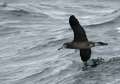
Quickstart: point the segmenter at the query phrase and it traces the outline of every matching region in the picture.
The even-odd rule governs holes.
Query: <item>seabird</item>
[[[108,44],[108,43],[101,42],[97,42],[89,41],[87,37],[86,33],[82,26],[81,26],[79,22],[74,15],[71,15],[69,19],[69,23],[73,31],[74,35],[74,40],[71,42],[64,43],[62,47],[58,49],[66,48],[73,49],[79,49],[80,51],[80,55],[81,59],[83,62],[85,67],[87,67],[87,61],[90,59],[91,55],[91,48],[97,46],[109,45]]]

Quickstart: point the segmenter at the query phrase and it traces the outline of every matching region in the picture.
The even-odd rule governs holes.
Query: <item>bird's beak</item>
[[[62,47],[58,48],[58,50],[59,50],[63,49],[63,45]]]
[[[64,49],[64,44],[62,47],[58,48],[58,50]]]
[[[58,50],[60,50],[66,48],[68,46],[65,44],[63,44],[62,47],[58,48]]]

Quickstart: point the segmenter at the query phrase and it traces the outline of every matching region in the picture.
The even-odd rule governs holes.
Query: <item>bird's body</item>
[[[81,59],[86,67],[87,64],[87,61],[90,59],[91,55],[91,48],[87,46],[89,46],[88,41],[88,39],[84,29],[83,28],[80,24],[78,20],[76,19],[74,15],[72,15],[71,17],[70,15],[69,22],[69,23],[74,33],[74,40],[72,41],[74,45],[73,44],[74,47],[79,48],[79,51],[80,49],[80,53]],[[84,48],[80,48],[78,47],[82,47]]]
[[[107,45],[107,43],[99,42],[95,42],[89,41],[86,34],[84,29],[83,28],[80,24],[79,22],[74,15],[71,15],[69,19],[69,23],[73,31],[74,35],[74,40],[71,42],[64,43],[63,45],[65,48],[74,49],[79,49],[80,51],[80,55],[81,59],[86,67],[87,64],[87,61],[90,59],[91,55],[91,48],[96,46]]]
[[[71,41],[73,42],[67,42],[67,45],[70,45],[65,48],[76,49],[85,49],[93,47],[95,47],[95,43],[93,42],[86,42],[88,41],[82,42],[77,42]]]

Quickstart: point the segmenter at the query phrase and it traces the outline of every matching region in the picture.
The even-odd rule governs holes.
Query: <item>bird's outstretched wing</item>
[[[77,42],[88,41],[85,31],[82,26],[81,26],[79,22],[74,15],[71,15],[69,19],[69,23],[74,33],[74,42]]]

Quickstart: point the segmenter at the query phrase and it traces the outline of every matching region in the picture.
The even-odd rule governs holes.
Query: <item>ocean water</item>
[[[0,84],[120,84],[120,0],[0,0]],[[61,47],[63,43],[73,40],[73,33],[69,25],[68,20],[70,15],[75,15],[79,19],[80,23],[84,28],[90,41],[101,41],[106,42],[110,45],[92,48],[92,54],[91,59],[95,59],[98,57],[103,58],[105,62],[101,64],[94,68],[91,68],[85,71],[82,70],[82,61],[80,60],[79,51],[75,52],[75,50],[68,49],[56,50]]]

